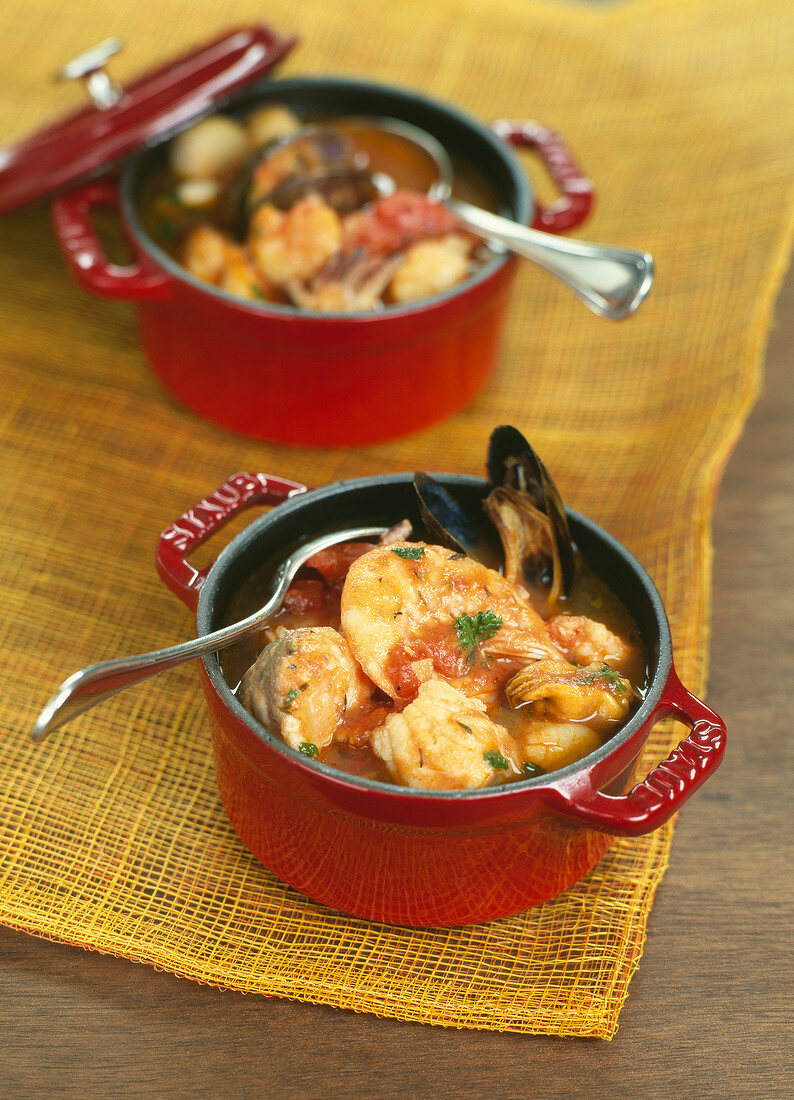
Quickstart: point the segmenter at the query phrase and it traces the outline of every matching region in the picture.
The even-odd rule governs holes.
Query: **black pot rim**
[[[535,778],[513,781],[500,787],[473,790],[433,791],[410,788],[355,776],[319,762],[311,761],[312,770],[334,783],[387,794],[395,798],[442,800],[491,800],[531,789],[539,791],[559,784],[605,760],[633,738],[648,721],[660,698],[672,665],[672,645],[668,620],[659,593],[647,572],[623,545],[588,518],[570,509],[565,509],[575,535],[578,529],[596,540],[627,567],[639,585],[651,611],[657,632],[652,640],[658,647],[658,661],[643,702],[628,722],[598,749],[565,768]],[[364,488],[404,484],[413,478],[410,472],[338,481],[291,498],[252,522],[221,551],[212,566],[200,591],[197,612],[197,637],[219,627],[214,618],[220,581],[242,552],[248,548],[281,517],[285,518],[313,503]],[[242,705],[224,679],[217,654],[203,658],[204,667],[211,684],[229,710],[261,741],[290,761],[306,766],[307,760],[259,723]],[[484,487],[486,483],[482,478],[441,473],[432,475],[454,491],[455,486]]]
[[[135,198],[137,188],[150,156],[176,134],[172,131],[167,138],[140,152],[125,165],[121,177],[121,207],[124,219],[138,246],[174,278],[192,288],[265,317],[293,318],[297,315],[321,324],[342,320],[362,320],[371,321],[409,316],[417,310],[441,306],[490,278],[514,258],[507,253],[489,260],[462,282],[442,293],[405,306],[387,306],[378,311],[310,314],[298,307],[242,299],[195,277],[179,264],[145,231],[138,217]],[[369,94],[384,94],[433,112],[440,112],[484,141],[502,161],[508,172],[515,194],[513,217],[522,224],[529,224],[534,212],[533,190],[515,155],[509,146],[475,118],[444,102],[403,87],[354,78],[334,76],[312,76],[269,80],[250,86],[230,100],[213,106],[212,110],[191,120],[190,126],[200,119],[227,109],[233,111],[276,96],[283,92],[285,97],[295,90],[318,87],[353,91],[365,98]]]

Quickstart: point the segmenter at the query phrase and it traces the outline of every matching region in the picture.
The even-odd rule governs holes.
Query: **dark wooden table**
[[[687,806],[678,823],[670,866],[651,915],[646,949],[613,1043],[449,1030],[260,997],[218,992],[142,966],[0,929],[0,1097],[53,1096],[506,1097],[764,1098],[794,1096],[791,1020],[792,954],[792,749],[794,494],[794,273],[782,291],[767,359],[765,391],[727,469],[716,509],[713,631],[708,701],[726,718],[730,737],[728,756],[718,775]]]

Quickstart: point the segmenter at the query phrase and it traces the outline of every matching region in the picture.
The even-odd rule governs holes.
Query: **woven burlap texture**
[[[598,187],[598,206],[579,236],[648,249],[657,259],[657,285],[638,316],[618,326],[593,317],[563,288],[527,264],[520,271],[498,368],[481,397],[454,419],[398,442],[349,451],[284,448],[245,440],[196,419],[165,396],[139,350],[132,307],[88,298],[69,281],[42,205],[6,216],[0,225],[0,438],[2,593],[0,740],[0,921],[15,928],[149,963],[186,977],[227,987],[444,1025],[610,1038],[640,956],[652,899],[668,858],[672,829],[617,843],[593,873],[565,894],[532,911],[483,926],[449,930],[402,930],[339,916],[283,885],[252,859],[231,830],[216,795],[207,720],[193,668],[177,670],[109,701],[36,749],[26,734],[44,700],[66,674],[96,660],[159,647],[190,636],[190,616],[157,581],[152,550],[158,531],[237,469],[257,469],[317,484],[347,476],[420,468],[480,473],[489,430],[502,421],[519,424],[548,463],[566,500],[624,541],[655,577],[669,611],[680,676],[696,693],[705,691],[710,577],[710,511],[719,476],[757,391],[764,342],[791,238],[792,56],[790,9],[785,0],[652,0],[599,9],[516,0],[405,0],[375,9],[366,3],[270,0],[265,14],[275,27],[302,35],[284,73],[354,73],[412,86],[456,103],[481,119],[532,117],[561,131]],[[0,139],[12,139],[81,100],[82,89],[51,85],[48,76],[67,58],[113,32],[129,43],[113,70],[121,80],[228,27],[261,19],[261,4],[229,0],[222,15],[212,0],[160,0],[156,8],[87,0],[79,18],[55,0],[11,0],[0,10]],[[652,733],[646,761],[659,759],[682,731],[660,726]],[[552,191],[538,168],[527,166],[544,198]]]

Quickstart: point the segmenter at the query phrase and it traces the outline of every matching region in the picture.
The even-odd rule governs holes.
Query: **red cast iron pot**
[[[323,764],[310,762],[260,725],[241,705],[224,680],[217,655],[203,659],[200,675],[210,714],[219,792],[231,823],[249,850],[270,870],[313,899],[355,916],[401,925],[448,926],[486,921],[525,909],[556,895],[590,871],[618,836],[648,833],[663,824],[719,765],[725,749],[725,727],[721,719],[680,684],[673,667],[669,627],[659,596],[647,574],[627,550],[585,517],[568,512],[574,540],[586,560],[618,592],[639,627],[649,658],[649,691],[639,711],[608,743],[577,763],[552,774],[485,791],[428,792],[355,778]],[[407,516],[421,529],[410,474],[340,482],[308,493],[302,485],[261,474],[237,474],[161,533],[156,556],[161,579],[196,613],[199,636],[224,625],[229,601],[255,569],[310,535],[363,524],[389,524]],[[691,727],[688,737],[638,785],[632,786],[636,760],[655,721],[672,714]],[[235,514],[253,504],[279,504],[240,533],[205,571],[189,566],[186,556]],[[477,478],[443,475],[438,478],[466,506],[479,507],[486,484]]]
[[[123,170],[120,185],[107,181],[91,182],[55,200],[52,213],[56,233],[76,282],[93,294],[137,302],[142,343],[153,368],[171,394],[194,411],[237,432],[273,441],[324,446],[367,443],[404,434],[448,416],[474,398],[493,368],[517,260],[508,254],[496,257],[457,288],[416,304],[360,314],[319,315],[259,302],[245,302],[192,277],[157,245],[141,226],[135,201],[141,183],[162,159],[162,147],[138,157]],[[498,195],[501,213],[549,232],[559,232],[583,222],[592,204],[592,185],[584,178],[558,135],[533,123],[498,123],[491,130],[447,105],[400,88],[336,78],[301,78],[263,83],[233,107],[241,113],[269,101],[286,102],[303,117],[358,115],[398,118],[419,126],[442,142],[453,157],[476,168]],[[562,191],[562,199],[546,209],[538,206],[510,145],[530,147],[540,154]],[[96,207],[116,208],[135,259],[128,267],[114,265],[107,259],[90,219]]]

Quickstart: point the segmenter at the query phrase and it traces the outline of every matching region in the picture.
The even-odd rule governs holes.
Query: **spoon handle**
[[[305,544],[282,563],[275,574],[271,596],[263,606],[243,620],[198,638],[159,650],[91,665],[73,674],[65,680],[44,708],[32,728],[30,735],[35,742],[43,741],[49,733],[67,723],[77,716],[125,688],[159,673],[211,653],[217,652],[244,638],[265,624],[281,606],[285,594],[300,567],[314,554],[335,544],[382,534],[386,527],[365,527],[321,536]]]
[[[222,649],[243,638],[262,625],[279,606],[290,579],[281,574],[272,598],[264,607],[248,618],[234,625],[196,639],[140,655],[106,661],[86,667],[68,677],[42,711],[31,731],[31,738],[37,742],[42,741],[49,733],[70,721],[77,716],[125,688],[156,674]]]
[[[635,312],[650,290],[654,275],[653,259],[648,253],[627,249],[560,238],[528,228],[464,202],[449,198],[444,203],[456,216],[462,226],[489,240],[502,244],[513,252],[537,264],[562,281],[597,315],[614,320],[624,319]]]

